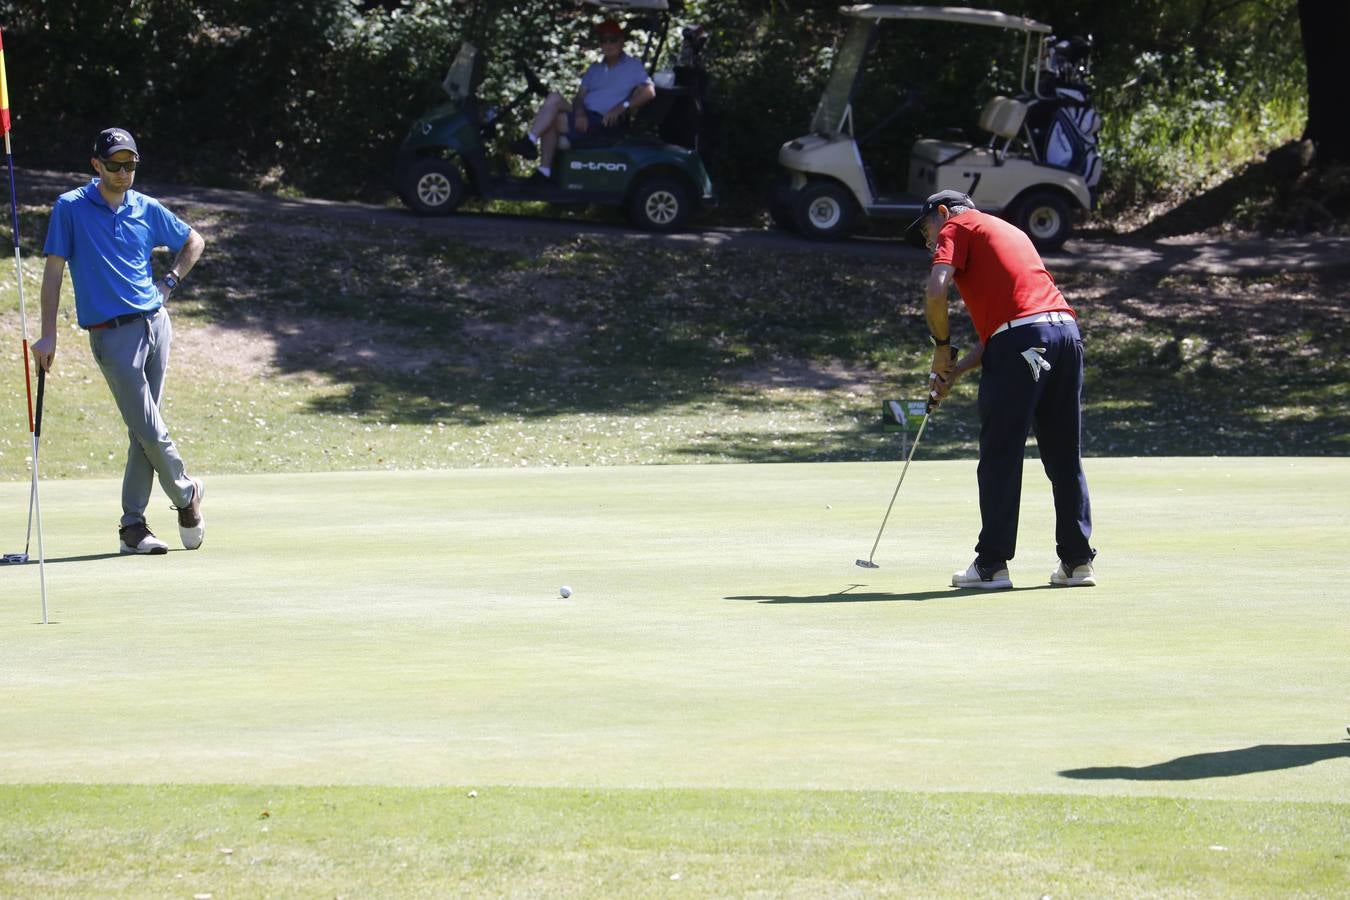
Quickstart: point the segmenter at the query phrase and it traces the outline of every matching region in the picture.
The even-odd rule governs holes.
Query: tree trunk
[[[1307,71],[1308,101],[1308,118],[1303,138],[1314,142],[1319,162],[1350,162],[1350,118],[1344,106],[1345,68],[1345,48],[1350,45],[1350,4],[1342,0],[1297,0]]]

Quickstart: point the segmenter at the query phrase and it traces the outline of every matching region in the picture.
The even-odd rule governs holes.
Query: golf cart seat
[[[621,124],[604,129],[599,133],[589,133],[574,137],[562,136],[559,140],[559,149],[600,149],[615,146],[626,140],[629,136],[629,129],[627,124]]]
[[[625,123],[624,127],[640,133],[658,134],[677,97],[684,92],[677,88],[664,86],[658,82],[654,87],[654,98],[635,112]]]
[[[693,149],[697,149],[702,123],[702,100],[688,83],[680,83],[678,69],[673,84],[656,83],[654,99],[643,106],[631,117],[597,135],[588,135],[566,139],[571,149],[593,149],[613,146],[632,137],[646,136],[660,139],[668,143]]]
[[[1013,141],[1020,133],[1027,119],[1028,104],[1008,97],[997,96],[990,99],[983,108],[978,121],[979,129],[991,135],[987,144],[982,146],[970,141],[945,139],[941,140],[923,139],[916,141],[914,153],[940,166],[944,166],[966,157],[991,157],[992,165],[1001,165]]]
[[[986,103],[979,120],[979,125],[981,129],[1003,138],[1011,138],[1016,136],[1024,123],[1028,108],[1026,103],[1003,96],[996,96]]]
[[[993,148],[1001,138],[1003,143],[1000,156],[1006,153],[1013,140],[1019,135],[1026,120],[1028,110],[1028,106],[1025,102],[1001,96],[997,96],[988,100],[979,117],[979,126],[982,130],[991,134],[990,147]]]
[[[614,146],[635,135],[648,134],[655,135],[661,133],[662,125],[677,99],[688,92],[678,88],[664,88],[657,86],[653,100],[640,108],[633,115],[623,117],[614,125],[597,134],[588,134],[564,139],[564,149],[594,149]]]
[[[681,79],[681,73],[677,68],[675,83],[669,87],[657,82],[654,99],[640,110],[633,124],[634,130],[655,135],[667,143],[692,149],[698,149],[703,129],[704,111],[702,96],[697,83],[691,83],[689,79]]]

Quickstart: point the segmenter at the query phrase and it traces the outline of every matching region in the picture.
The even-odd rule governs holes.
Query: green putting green
[[[1313,801],[1350,797],[1348,598],[1327,560],[1350,541],[1350,463],[1343,459],[1089,459],[1101,585],[1087,590],[1048,587],[1053,560],[1048,485],[1029,459],[1013,592],[957,592],[945,586],[952,571],[968,564],[977,527],[973,462],[914,462],[870,572],[852,565],[871,548],[899,463],[497,470],[208,477],[206,545],[199,551],[131,559],[115,555],[118,483],[104,479],[43,484],[50,625],[41,627],[36,565],[0,567],[0,782],[419,785],[474,785],[610,788],[753,788],[1126,794],[1200,798]],[[21,549],[27,483],[0,484],[7,552]],[[157,497],[149,522],[176,549],[174,516]]]

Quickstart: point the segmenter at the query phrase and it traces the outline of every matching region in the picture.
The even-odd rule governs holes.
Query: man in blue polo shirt
[[[535,178],[550,178],[552,161],[561,137],[573,142],[582,137],[599,135],[614,130],[624,115],[634,112],[655,97],[655,88],[642,63],[623,52],[624,30],[616,21],[606,20],[596,27],[603,59],[590,66],[583,76],[579,90],[570,110],[562,94],[551,92],[536,115],[526,136],[511,143],[512,150],[528,159],[538,158],[539,164]]]
[[[181,541],[186,549],[197,549],[204,540],[203,482],[189,476],[159,410],[173,336],[165,301],[202,255],[204,239],[154,199],[131,189],[140,155],[133,137],[123,128],[109,128],[98,134],[91,163],[96,176],[88,185],[61,195],[53,207],[44,251],[47,255],[41,291],[42,337],[31,347],[37,364],[50,371],[55,356],[61,284],[66,266],[70,266],[78,323],[89,332],[90,346],[129,430],[130,442],[123,483],[120,553],[164,554],[168,546],[149,529],[144,515],[156,477],[177,511]],[[177,254],[169,272],[156,282],[151,270],[151,251],[164,245]]]

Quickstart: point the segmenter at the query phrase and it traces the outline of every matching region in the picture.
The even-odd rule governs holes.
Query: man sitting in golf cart
[[[594,140],[614,133],[623,117],[651,101],[655,95],[654,85],[641,62],[623,52],[624,30],[616,21],[606,19],[595,28],[603,56],[603,60],[590,66],[582,78],[580,87],[570,110],[564,97],[558,92],[550,93],[536,114],[526,136],[514,141],[511,146],[514,151],[528,159],[538,158],[540,164],[534,178],[551,178],[551,164],[560,139],[568,140],[567,147],[583,140]]]

